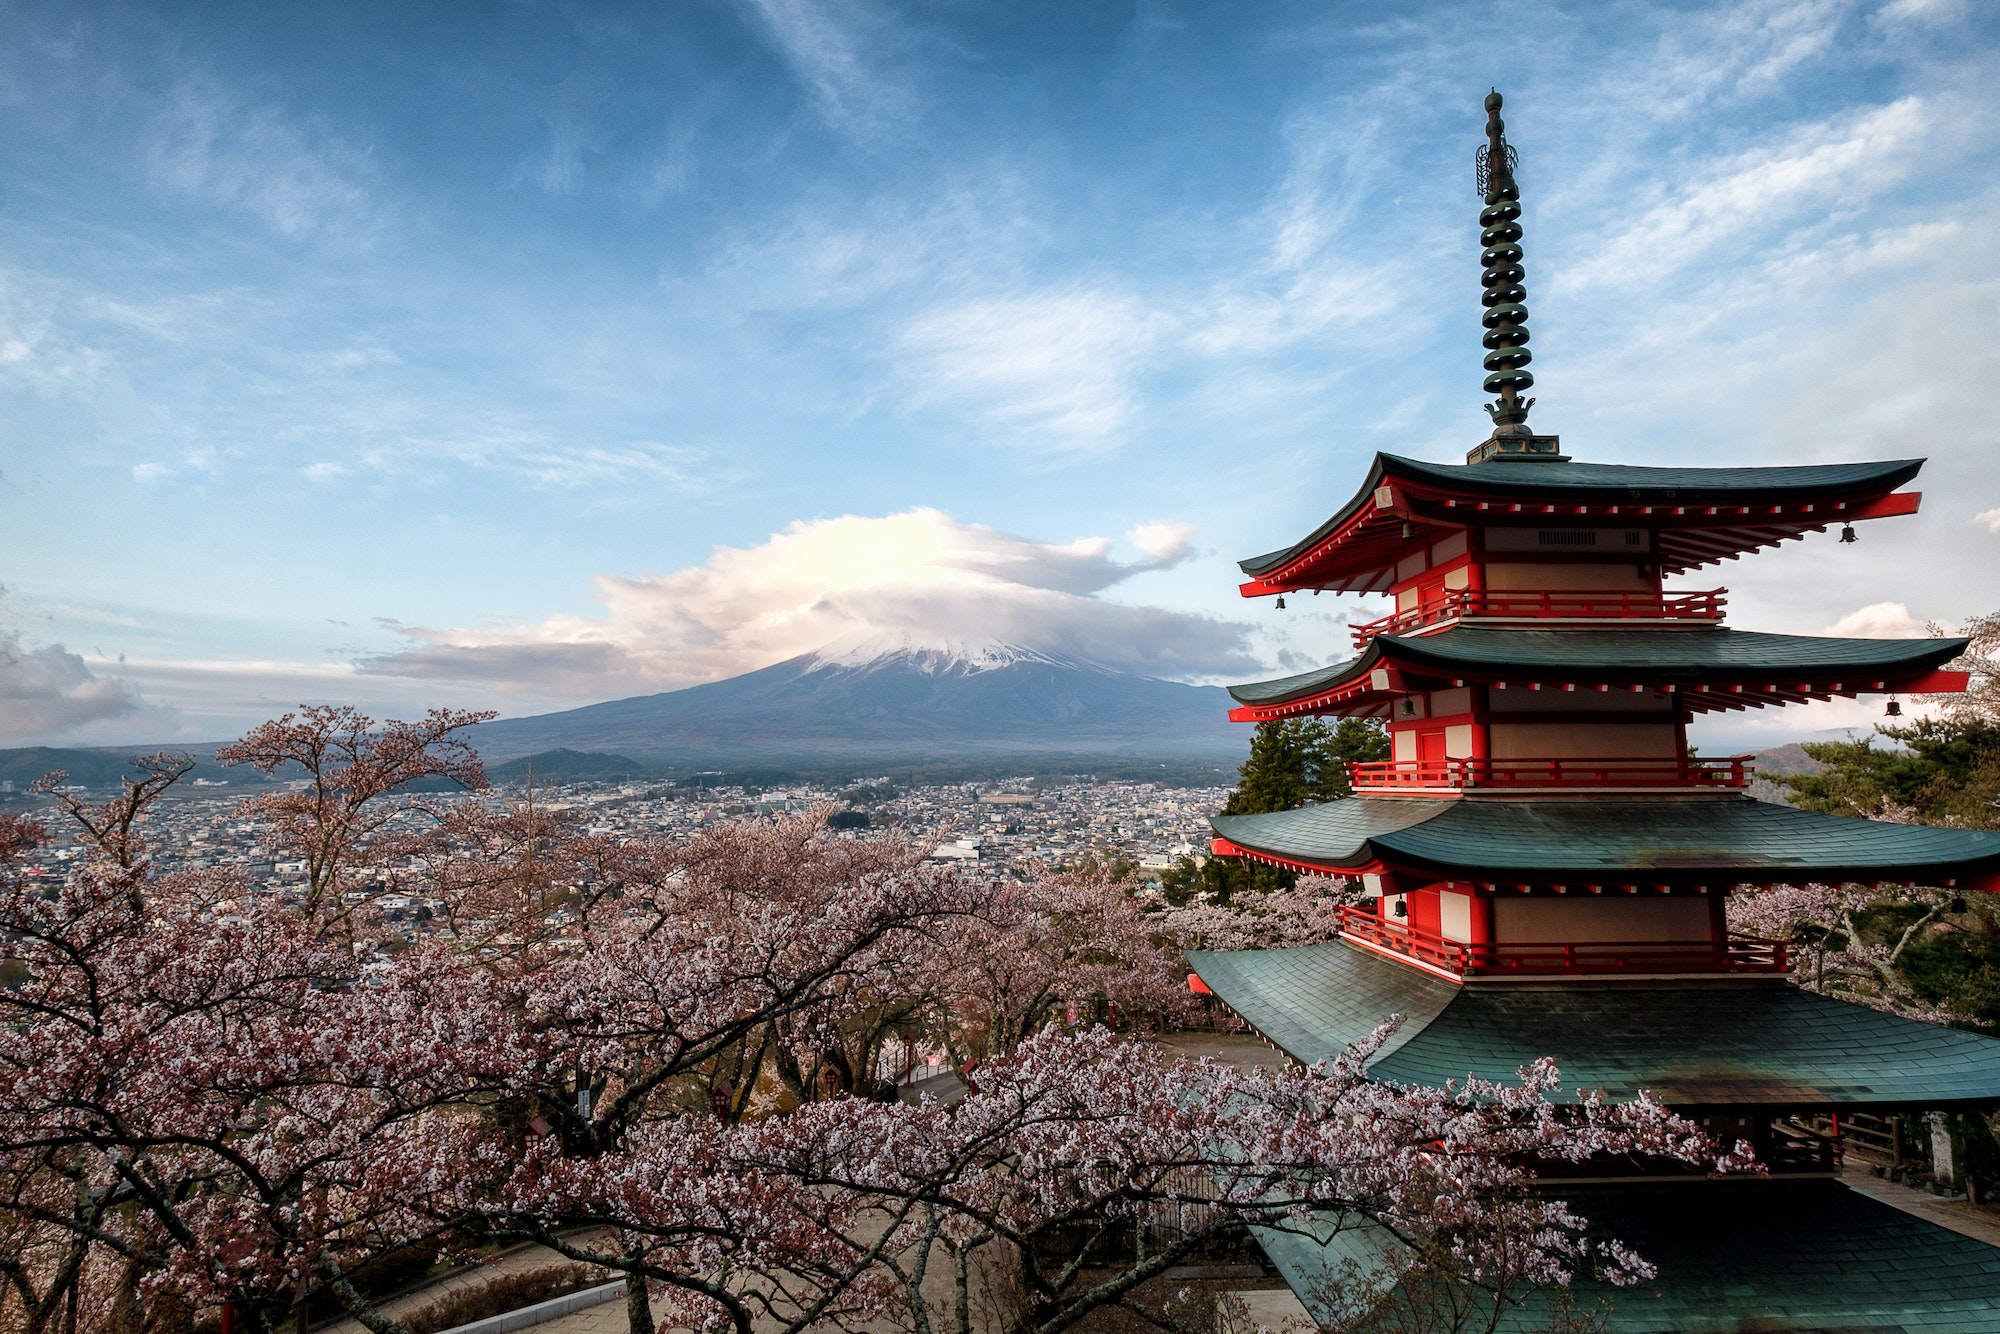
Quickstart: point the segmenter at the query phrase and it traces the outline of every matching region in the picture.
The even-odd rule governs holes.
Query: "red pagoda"
[[[1369,906],[1347,910],[1338,940],[1297,949],[1192,954],[1200,981],[1276,1047],[1303,1063],[1334,1055],[1394,1015],[1403,1023],[1370,1070],[1400,1083],[1507,1077],[1537,1057],[1558,1057],[1568,1086],[1628,1097],[1645,1088],[1728,1138],[1750,1138],[1773,1170],[1756,1181],[1632,1176],[1567,1187],[1563,1196],[1637,1245],[1661,1270],[1653,1291],[1613,1294],[1612,1329],[2000,1329],[2000,1250],[1879,1204],[1837,1180],[1839,1117],[2000,1107],[2000,1042],[1831,999],[1791,985],[1786,944],[1731,932],[1729,898],[1747,887],[1820,882],[2000,889],[2000,834],[1891,824],[1810,813],[1747,796],[1748,758],[1693,756],[1686,730],[1696,715],[1830,698],[1963,691],[1962,639],[1878,640],[1763,634],[1724,626],[1724,589],[1668,587],[1668,580],[1766,547],[1917,511],[1919,459],[1788,467],[1647,467],[1578,462],[1533,429],[1520,199],[1495,92],[1478,171],[1490,436],[1457,465],[1378,454],[1357,493],[1304,539],[1241,563],[1250,598],[1324,592],[1388,594],[1394,611],[1353,631],[1355,656],[1313,672],[1231,688],[1240,722],[1310,715],[1385,719],[1393,758],[1351,767],[1352,797],[1275,814],[1215,818],[1214,853],[1360,880]],[[1274,1235],[1265,1244],[1303,1296],[1338,1255]]]

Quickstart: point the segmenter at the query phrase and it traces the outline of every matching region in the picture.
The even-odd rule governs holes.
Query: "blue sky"
[[[1731,586],[1737,626],[1886,633],[2000,607],[2000,429],[1988,400],[2000,379],[2000,10],[1946,0],[1699,4],[927,4],[698,0],[680,5],[44,5],[0,7],[0,742],[215,739],[300,700],[347,699],[393,714],[440,702],[524,713],[715,679],[834,641],[1006,638],[1189,680],[1247,676],[1336,656],[1356,600],[1240,601],[1232,560],[1290,542],[1348,497],[1374,450],[1453,460],[1482,437],[1473,159],[1487,86],[1500,84],[1521,163],[1540,426],[1587,460],[1724,464],[1929,455],[1923,515],[1683,577],[1684,587]],[[1774,733],[1852,721],[1837,709],[1757,719]]]

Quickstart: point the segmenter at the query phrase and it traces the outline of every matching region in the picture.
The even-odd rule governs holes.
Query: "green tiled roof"
[[[1353,868],[1377,860],[1478,881],[1520,881],[1524,876],[1566,873],[1585,881],[1628,873],[1639,878],[1700,871],[1782,872],[1793,881],[1946,880],[2000,866],[2000,833],[1893,824],[1808,812],[1738,796],[1660,796],[1644,800],[1355,798],[1273,814],[1213,817],[1215,833],[1248,850],[1336,869]]]
[[[1359,676],[1385,661],[1449,677],[1518,674],[1540,681],[1685,682],[1775,681],[1784,685],[1792,674],[1810,674],[1812,679],[1861,681],[1927,670],[1959,656],[1969,641],[1962,639],[1878,639],[1815,637],[1737,631],[1717,627],[1663,628],[1647,630],[1486,628],[1459,626],[1425,636],[1378,635],[1360,655],[1314,672],[1229,687],[1230,694],[1243,704],[1272,704],[1305,697]]]
[[[1631,500],[1638,503],[1686,504],[1713,496],[1727,496],[1731,504],[1745,504],[1753,494],[1759,500],[1797,499],[1890,489],[1912,479],[1924,465],[1921,459],[1818,465],[1744,467],[1673,467],[1567,462],[1488,461],[1477,464],[1443,464],[1383,454],[1386,475],[1430,480],[1455,489],[1480,491],[1517,498],[1553,494],[1572,499]]]
[[[1628,1289],[1582,1281],[1572,1290],[1579,1312],[1610,1304],[1606,1324],[1613,1334],[1652,1334],[1656,1331],[1835,1331],[1874,1334],[1988,1334],[2000,1326],[2000,1249],[1930,1223],[1829,1180],[1741,1179],[1556,1187],[1549,1189],[1592,1223],[1592,1233],[1625,1241],[1659,1270],[1657,1278]],[[1336,1233],[1328,1226],[1330,1246],[1293,1233],[1258,1230],[1258,1241],[1309,1309],[1344,1258],[1369,1266],[1396,1245],[1380,1228],[1349,1228]],[[1500,1326],[1511,1334],[1545,1328],[1551,1311],[1545,1298],[1519,1306]]]
[[[1622,1099],[1649,1088],[1673,1106],[1892,1107],[2000,1101],[2000,1040],[1914,1021],[1814,994],[1779,980],[1537,985],[1510,983],[1458,985],[1341,941],[1280,950],[1190,953],[1190,967],[1220,999],[1293,1058],[1309,1063],[1336,1055],[1399,1014],[1403,1026],[1370,1063],[1371,1073],[1395,1082],[1434,1085],[1471,1075],[1511,1081],[1521,1067],[1546,1055],[1557,1058],[1568,1089],[1595,1088]]]
[[[1513,499],[1542,498],[1575,502],[1595,500],[1629,501],[1639,504],[1693,504],[1715,499],[1734,504],[1774,503],[1789,500],[1886,492],[1916,476],[1924,460],[1785,467],[1710,468],[1628,466],[1569,462],[1488,462],[1471,465],[1438,464],[1378,453],[1360,491],[1332,517],[1293,546],[1239,562],[1241,570],[1254,577],[1285,564],[1313,546],[1373,499],[1374,491],[1386,477],[1400,477],[1438,484],[1457,492],[1474,492]]]

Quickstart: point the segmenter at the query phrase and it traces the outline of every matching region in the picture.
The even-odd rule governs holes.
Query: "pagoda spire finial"
[[[1506,140],[1500,110],[1504,101],[1496,89],[1485,98],[1487,142],[1476,156],[1476,184],[1485,204],[1480,214],[1483,275],[1484,337],[1485,392],[1498,394],[1498,401],[1485,406],[1493,421],[1495,440],[1530,438],[1531,432],[1525,421],[1535,400],[1520,397],[1535,382],[1527,367],[1531,359],[1522,258],[1519,191],[1515,178],[1518,156]]]

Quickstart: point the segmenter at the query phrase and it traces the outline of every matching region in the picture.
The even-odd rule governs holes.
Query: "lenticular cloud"
[[[1142,559],[1120,562],[1108,537],[1049,544],[975,524],[963,524],[934,509],[920,508],[893,515],[797,522],[756,547],[718,548],[706,563],[665,574],[594,579],[605,613],[596,617],[557,615],[533,624],[495,629],[441,629],[396,625],[413,646],[360,664],[369,673],[481,682],[512,689],[596,693],[613,684],[667,689],[739,674],[836,644],[878,642],[917,647],[1004,645],[1069,656],[1151,676],[1187,679],[1254,669],[1242,624],[1158,608],[1111,603],[1097,595],[1135,574],[1172,567],[1191,553],[1190,532],[1181,525],[1146,524],[1127,536]]]

